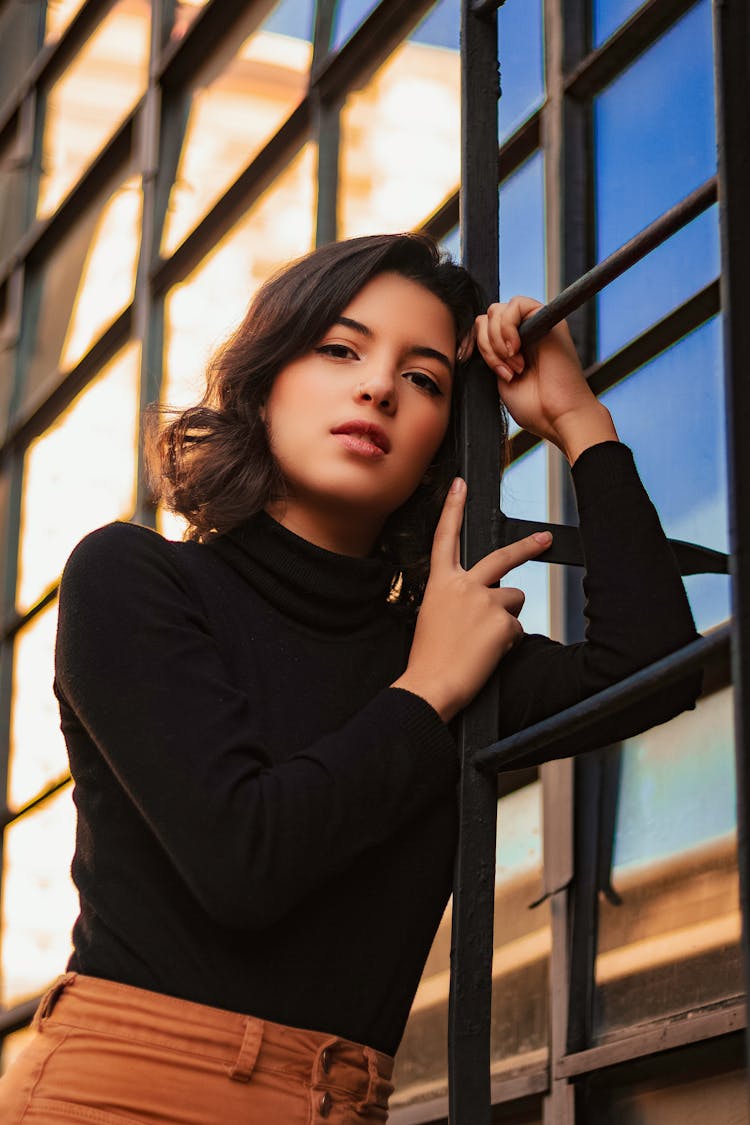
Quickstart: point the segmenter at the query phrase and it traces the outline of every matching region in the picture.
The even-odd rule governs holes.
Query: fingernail
[[[534,533],[533,537],[537,542],[545,544],[549,544],[552,540],[552,534],[548,531],[543,531],[545,532]]]
[[[456,477],[452,482],[450,488],[450,493],[456,493],[461,492],[464,486],[464,480],[460,477]]]

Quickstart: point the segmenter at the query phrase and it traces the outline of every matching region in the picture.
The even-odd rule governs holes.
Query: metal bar
[[[47,786],[32,799],[17,809],[4,808],[0,813],[0,829],[4,829],[10,824],[41,805],[72,782],[71,774],[66,772]]]
[[[29,1025],[42,997],[43,993],[12,1008],[0,1012],[0,1043],[5,1036],[20,1030]]]
[[[738,830],[738,857],[745,982],[750,981],[750,455],[746,428],[750,410],[750,391],[746,374],[750,368],[750,318],[747,313],[750,291],[750,125],[747,112],[747,77],[750,60],[750,16],[746,0],[715,0],[714,23],[721,253],[722,257],[721,292],[726,400],[730,548],[734,562],[732,574],[732,658]],[[750,1036],[746,1044],[746,1064],[750,1075]]]
[[[473,755],[498,728],[498,696],[494,675],[463,713],[458,734],[462,768],[458,794],[459,834],[454,877],[449,1008],[449,1114],[452,1125],[489,1125],[491,1117],[490,1041],[497,795],[497,781],[472,768]],[[461,150],[461,177],[462,259],[490,296],[498,293],[497,80],[497,18],[481,21],[470,12],[470,0],[461,0],[462,145]],[[486,423],[499,415],[496,382],[477,362],[476,377],[465,380],[462,408],[463,473],[468,489],[461,544],[463,565],[472,565],[493,547],[493,515],[498,503],[501,458],[500,427]]]
[[[569,1054],[557,1060],[554,1066],[555,1075],[571,1078],[705,1040],[738,1033],[746,1027],[745,1002],[735,1002],[720,1009],[692,1010],[658,1023],[645,1025],[636,1030],[630,1029],[614,1040],[575,1054]]]
[[[712,178],[698,188],[623,245],[612,254],[577,279],[521,325],[520,334],[523,346],[528,346],[539,339],[558,323],[581,306],[603,288],[714,203],[717,198],[717,180]]]
[[[478,770],[493,771],[530,764],[526,759],[535,751],[543,749],[558,740],[583,730],[595,720],[618,713],[630,705],[645,699],[702,667],[703,663],[728,649],[732,627],[730,623],[721,626],[706,635],[603,690],[553,716],[493,744],[475,754],[473,764]]]
[[[549,1083],[549,1070],[546,1064],[542,1067],[538,1067],[508,1076],[493,1077],[491,1083],[491,1097],[493,1108],[512,1102],[516,1103],[513,1107],[514,1121],[517,1114],[523,1114],[525,1110],[536,1111],[529,1120],[536,1120],[538,1116],[538,1106],[540,1097],[547,1091]],[[448,1098],[444,1096],[434,1098],[407,1106],[395,1107],[390,1111],[388,1119],[389,1125],[449,1125],[448,1110]]]
[[[169,41],[160,54],[155,66],[155,77],[164,89],[170,89],[190,81],[206,62],[217,47],[226,43],[238,25],[242,25],[245,37],[260,25],[273,6],[274,0],[210,0],[198,12],[182,38]]]

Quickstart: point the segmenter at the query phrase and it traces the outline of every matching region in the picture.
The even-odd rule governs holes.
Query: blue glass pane
[[[544,204],[544,166],[542,152],[537,152],[501,185],[499,195],[499,218],[500,292],[502,301],[516,295],[527,295],[544,302],[546,290]]]
[[[499,137],[503,139],[511,134],[543,100],[545,92],[543,46],[542,0],[512,0],[502,7],[498,15],[498,49],[502,94],[498,104]]]
[[[353,33],[364,20],[377,6],[378,0],[339,0],[336,9],[335,23],[332,41],[332,48],[337,49],[350,38]]]
[[[441,47],[456,51],[460,50],[460,5],[453,0],[443,0],[432,8],[410,36],[411,41],[431,46]]]
[[[627,741],[623,756],[618,805],[614,855],[615,876],[630,866],[664,859],[725,836],[736,828],[736,802],[731,701],[731,688],[699,701],[697,712],[685,716],[681,725],[682,738],[677,739],[666,726]]]
[[[440,249],[448,253],[455,262],[460,263],[461,259],[460,238],[460,231],[457,225],[440,241]]]
[[[593,7],[593,46],[598,47],[642,5],[643,0],[594,0]]]
[[[641,477],[656,507],[667,535],[724,551],[728,550],[726,461],[721,332],[719,319],[715,317],[601,396],[611,412],[620,438],[633,449]],[[729,607],[729,578],[723,575],[699,575],[685,580],[698,630],[703,630],[728,616]]]
[[[282,0],[263,23],[263,30],[269,32],[305,39],[312,41],[313,33],[313,0]]]
[[[501,506],[506,515],[526,519],[543,521],[548,518],[546,447],[540,445],[531,450],[504,472],[501,485]],[[527,633],[549,633],[549,606],[548,565],[542,563],[528,562],[510,572],[502,584],[522,589],[527,597],[519,619]]]
[[[597,355],[600,359],[610,355],[719,276],[720,268],[720,253],[718,223],[718,208],[715,204],[605,288],[597,297],[598,329]]]
[[[714,174],[716,166],[712,63],[712,26],[709,0],[702,0],[595,99],[597,242],[599,259],[603,258]]]

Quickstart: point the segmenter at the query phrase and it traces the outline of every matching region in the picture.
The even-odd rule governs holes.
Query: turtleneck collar
[[[356,558],[331,552],[312,543],[289,530],[262,510],[231,531],[210,541],[210,545],[268,601],[284,615],[308,626],[330,632],[342,632],[361,627],[382,616],[390,586],[391,575],[386,563],[379,557]]]

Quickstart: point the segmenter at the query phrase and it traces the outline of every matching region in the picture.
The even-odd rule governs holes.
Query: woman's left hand
[[[529,297],[518,296],[505,303],[495,303],[476,319],[476,343],[483,358],[496,375],[500,397],[518,425],[557,446],[572,463],[584,448],[602,440],[619,440],[609,413],[596,397],[587,383],[565,320],[558,323],[524,356],[518,331],[519,325],[543,305]]]

